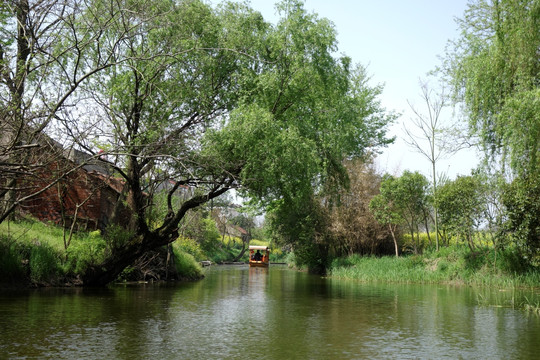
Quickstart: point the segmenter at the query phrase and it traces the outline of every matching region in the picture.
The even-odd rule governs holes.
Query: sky
[[[420,97],[421,91],[419,85],[420,79],[427,79],[427,74],[440,64],[448,40],[457,38],[459,33],[455,17],[462,17],[468,0],[305,0],[305,7],[307,11],[329,19],[334,23],[337,33],[339,53],[351,57],[354,63],[359,63],[366,67],[371,78],[370,85],[382,84],[384,89],[380,99],[382,106],[401,115],[390,129],[389,135],[397,137],[395,144],[391,145],[377,158],[378,170],[399,176],[403,170],[419,171],[429,177],[431,169],[430,162],[403,141],[403,126],[412,128],[410,123],[413,117],[408,101],[422,112],[425,106]],[[460,175],[468,175],[477,164],[478,154],[472,150],[463,150],[437,163],[438,173],[444,173],[451,178]],[[266,20],[275,23],[278,19],[274,6],[275,0],[250,0],[251,7],[260,12]],[[448,122],[453,120],[453,109],[447,109],[443,115]]]

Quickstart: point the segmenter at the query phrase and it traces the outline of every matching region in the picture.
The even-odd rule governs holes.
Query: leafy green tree
[[[136,0],[111,2],[100,0],[93,0],[83,4],[82,11],[73,18],[72,38],[93,40],[85,51],[85,64],[96,64],[110,57],[110,65],[89,77],[75,92],[76,106],[65,113],[58,128],[80,148],[96,154],[98,148],[104,149],[103,159],[126,182],[125,201],[133,211],[130,227],[133,237],[99,264],[94,264],[82,278],[87,285],[101,285],[113,280],[122,269],[147,251],[168,244],[177,238],[180,225],[189,211],[237,187],[246,197],[258,198],[261,206],[294,210],[300,225],[300,236],[289,238],[299,255],[305,249],[315,252],[305,258],[314,259],[315,268],[325,268],[328,247],[313,230],[323,228],[321,220],[312,226],[310,217],[318,208],[314,195],[326,184],[343,182],[346,178],[342,160],[348,157],[363,156],[373,149],[389,142],[385,137],[386,125],[394,118],[383,110],[377,100],[381,87],[368,87],[364,68],[352,66],[349,58],[334,56],[337,49],[334,26],[327,20],[307,13],[300,1],[286,1],[278,5],[283,17],[276,27],[266,23],[259,13],[242,4],[228,2],[214,9],[200,0],[181,2]],[[160,221],[152,210],[154,190],[161,186],[167,189],[166,214]],[[78,63],[66,55],[61,69],[77,69]],[[59,79],[61,86],[69,86],[67,80]],[[178,204],[180,192],[184,200]]]
[[[273,206],[268,207],[268,213],[267,218],[270,222],[271,234],[271,238],[274,243],[287,247],[292,247],[296,266],[301,267],[306,267],[310,273],[324,274],[331,261],[331,254],[332,240],[330,232],[330,227],[329,214],[322,204],[321,199],[308,194],[304,198],[284,199],[281,204],[279,201],[273,202]]]
[[[540,3],[536,0],[498,0],[494,1],[478,0],[470,4],[459,24],[463,34],[449,49],[445,70],[455,90],[456,100],[461,101],[468,116],[471,130],[481,138],[486,152],[494,162],[500,160],[505,172],[516,178],[511,187],[519,194],[523,204],[533,204],[537,199],[535,194],[539,177],[540,107],[540,89],[539,85],[540,63],[538,59],[538,49],[540,45]],[[509,228],[520,229],[519,233],[527,242],[535,238],[535,230],[525,223],[519,225],[519,219],[536,218],[540,217],[537,207],[529,206],[519,211],[520,216],[514,217],[515,213],[508,215],[515,219]],[[532,232],[528,235],[523,229],[528,229]],[[532,241],[531,250],[537,248]],[[518,185],[524,188],[517,190]]]
[[[540,217],[537,215],[540,214],[540,185],[538,181],[534,181],[518,178],[506,186],[503,192],[502,201],[506,211],[507,221],[504,228],[504,232],[510,232],[514,241],[522,251],[526,258],[532,263],[536,265],[540,262]]]
[[[373,197],[369,206],[371,211],[378,222],[388,227],[392,237],[394,244],[395,253],[396,257],[399,257],[399,246],[396,232],[399,226],[405,224],[405,219],[404,219],[397,203],[394,199],[397,199],[395,184],[396,180],[393,176],[386,174],[381,181],[380,194]]]
[[[460,238],[469,246],[472,251],[475,247],[474,238],[475,232],[479,227],[483,220],[483,216],[485,208],[483,185],[478,176],[460,176],[456,179],[445,183],[440,187],[436,201],[440,210],[441,221],[441,225],[447,236]]]
[[[374,198],[370,206],[376,217],[380,222],[388,226],[393,235],[397,254],[397,242],[395,238],[395,225],[405,224],[408,228],[412,238],[415,253],[419,252],[419,226],[421,222],[427,214],[426,209],[428,205],[427,189],[429,184],[426,178],[418,172],[405,171],[401,177],[397,178],[390,175],[384,175],[381,185],[380,194]],[[394,224],[394,229],[389,227]]]
[[[261,77],[248,104],[244,104],[231,114],[225,127],[214,133],[209,132],[210,148],[219,154],[218,158],[245,164],[239,172],[245,195],[257,199],[273,213],[276,234],[281,233],[283,241],[293,245],[297,258],[310,264],[313,271],[322,272],[327,263],[329,245],[325,226],[327,219],[316,199],[334,184],[338,186],[346,181],[346,173],[342,161],[348,157],[363,157],[376,147],[390,142],[384,137],[386,126],[394,117],[385,113],[377,100],[382,88],[368,86],[364,68],[351,66],[349,57],[335,58],[332,52],[337,49],[334,29],[328,21],[306,13],[299,1],[287,1],[277,6],[284,16],[269,37],[267,58],[262,67],[268,72]]]
[[[501,154],[504,160],[509,160],[512,169],[520,175],[535,174],[538,169],[538,146],[540,123],[538,116],[539,85],[538,80],[540,65],[538,61],[538,48],[540,44],[540,3],[535,0],[501,0],[493,1],[479,0],[470,3],[463,18],[458,21],[463,35],[454,44],[447,56],[446,70],[454,86],[457,99],[463,101],[470,120],[471,129],[480,135],[486,149],[495,154]]]
[[[414,252],[418,254],[419,248],[419,237],[420,227],[423,222],[429,235],[429,229],[427,224],[428,210],[429,205],[428,192],[429,181],[423,175],[418,172],[405,171],[397,180],[396,198],[394,200],[398,205],[406,222],[413,241]]]
[[[242,5],[230,4],[216,10],[198,1],[183,2],[178,4],[167,1],[120,1],[113,4],[97,0],[92,2],[78,21],[85,36],[90,32],[83,26],[91,19],[108,22],[111,33],[125,33],[129,35],[123,41],[111,45],[106,39],[95,42],[91,54],[95,62],[110,53],[115,53],[116,63],[87,83],[79,94],[91,98],[95,111],[87,123],[101,122],[101,128],[84,127],[85,123],[79,123],[76,132],[90,134],[85,138],[77,138],[77,145],[90,151],[95,151],[95,144],[104,149],[110,165],[127,183],[126,201],[134,213],[129,226],[135,235],[131,241],[85,275],[85,283],[98,285],[109,282],[128,264],[148,250],[170,243],[177,237],[180,223],[188,211],[215,198],[238,185],[237,177],[240,166],[211,156],[202,141],[210,129],[220,127],[229,112],[237,105],[243,91],[249,91],[250,85],[245,83],[258,74],[256,52],[260,47],[255,41],[260,41],[267,26],[260,15]],[[167,213],[161,220],[149,222],[149,215],[152,205],[151,190],[169,182],[174,183],[167,187]],[[180,204],[175,200],[180,197],[185,198]]]

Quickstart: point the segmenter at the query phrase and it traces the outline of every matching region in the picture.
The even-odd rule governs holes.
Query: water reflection
[[[249,353],[256,353],[263,359],[314,359],[413,358],[509,358],[532,359],[540,352],[540,319],[505,306],[520,301],[519,297],[536,295],[446,286],[369,285],[348,281],[326,279],[276,266],[266,269],[243,266],[211,267],[205,280],[193,283],[126,286],[117,286],[110,289],[45,289],[15,293],[0,293],[0,358],[99,359],[105,358],[132,359],[146,358],[173,359],[231,359],[246,358]],[[494,296],[503,307],[479,306],[479,300]]]

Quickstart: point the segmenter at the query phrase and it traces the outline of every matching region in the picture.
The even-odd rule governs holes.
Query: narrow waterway
[[[513,309],[512,305],[529,294],[448,286],[392,285],[359,284],[351,281],[326,279],[290,270],[283,266],[274,266],[269,269],[251,269],[246,266],[216,266],[208,269],[206,279],[195,283],[130,285],[114,286],[108,289],[41,289],[28,291],[0,292],[0,359],[245,359],[251,355],[264,359],[508,359],[537,359],[540,352],[540,317]]]

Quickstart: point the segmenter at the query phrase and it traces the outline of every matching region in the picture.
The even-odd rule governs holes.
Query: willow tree
[[[487,150],[496,155],[501,155],[518,175],[535,174],[538,170],[538,142],[540,135],[540,123],[537,110],[540,64],[538,50],[540,43],[540,2],[536,0],[496,0],[492,1],[480,0],[470,4],[459,24],[463,34],[454,44],[447,56],[447,68],[456,92],[457,99],[462,101],[470,121],[471,129],[480,136]]]
[[[182,220],[189,211],[234,188],[257,200],[261,205],[303,210],[302,202],[325,184],[345,181],[342,159],[366,154],[369,150],[386,143],[385,129],[392,116],[387,116],[376,99],[382,89],[366,85],[368,80],[363,69],[352,65],[349,58],[336,56],[337,46],[335,30],[329,21],[307,13],[300,1],[286,1],[277,6],[283,17],[276,26],[266,23],[260,14],[243,4],[225,3],[215,9],[201,1],[136,0],[124,1],[91,0],[81,4],[83,11],[74,18],[72,40],[93,39],[90,49],[85,49],[85,65],[90,66],[112,56],[110,66],[94,74],[77,89],[71,109],[58,118],[56,130],[72,140],[78,148],[97,153],[98,148],[104,150],[100,157],[125,181],[125,202],[134,214],[127,229],[131,235],[129,239],[111,249],[104,261],[91,265],[83,276],[85,285],[102,285],[111,281],[129,264],[146,252],[175,241]],[[149,220],[155,189],[167,190],[167,214],[162,218]],[[66,55],[58,73],[78,66],[77,62]],[[304,212],[299,215],[304,223],[309,223],[309,215]],[[185,201],[179,202],[174,199],[182,190]],[[312,238],[305,234],[305,242],[311,242]],[[301,244],[290,238],[293,246]]]
[[[328,265],[331,242],[327,215],[321,205],[322,199],[348,181],[343,163],[345,159],[366,156],[375,149],[389,142],[385,135],[386,126],[394,117],[384,112],[377,98],[382,90],[379,86],[369,87],[365,68],[354,66],[349,58],[334,56],[337,50],[336,33],[331,22],[305,12],[300,1],[285,1],[277,6],[282,18],[268,35],[262,66],[262,76],[258,76],[256,87],[247,102],[242,102],[222,128],[210,137],[221,159],[229,159],[243,165],[240,174],[242,189],[247,196],[258,199],[271,216],[274,232],[282,243],[292,245],[299,265],[305,265],[313,272],[324,272]]]
[[[510,217],[515,220],[509,226],[520,233],[525,228],[530,228],[521,235],[528,239],[538,239],[538,231],[533,221],[540,216],[539,207],[525,205],[538,203],[537,192],[539,175],[540,129],[540,90],[539,86],[540,64],[540,0],[480,0],[471,3],[459,23],[462,33],[461,37],[450,47],[447,55],[446,70],[454,87],[456,99],[464,104],[464,108],[470,120],[470,129],[482,139],[486,154],[494,161],[501,161],[508,175],[515,177],[516,184],[511,189],[520,189],[517,194],[523,199],[523,206],[509,206],[508,210],[521,212]],[[534,240],[534,249],[540,249],[538,241]],[[531,219],[531,226],[524,223]]]

